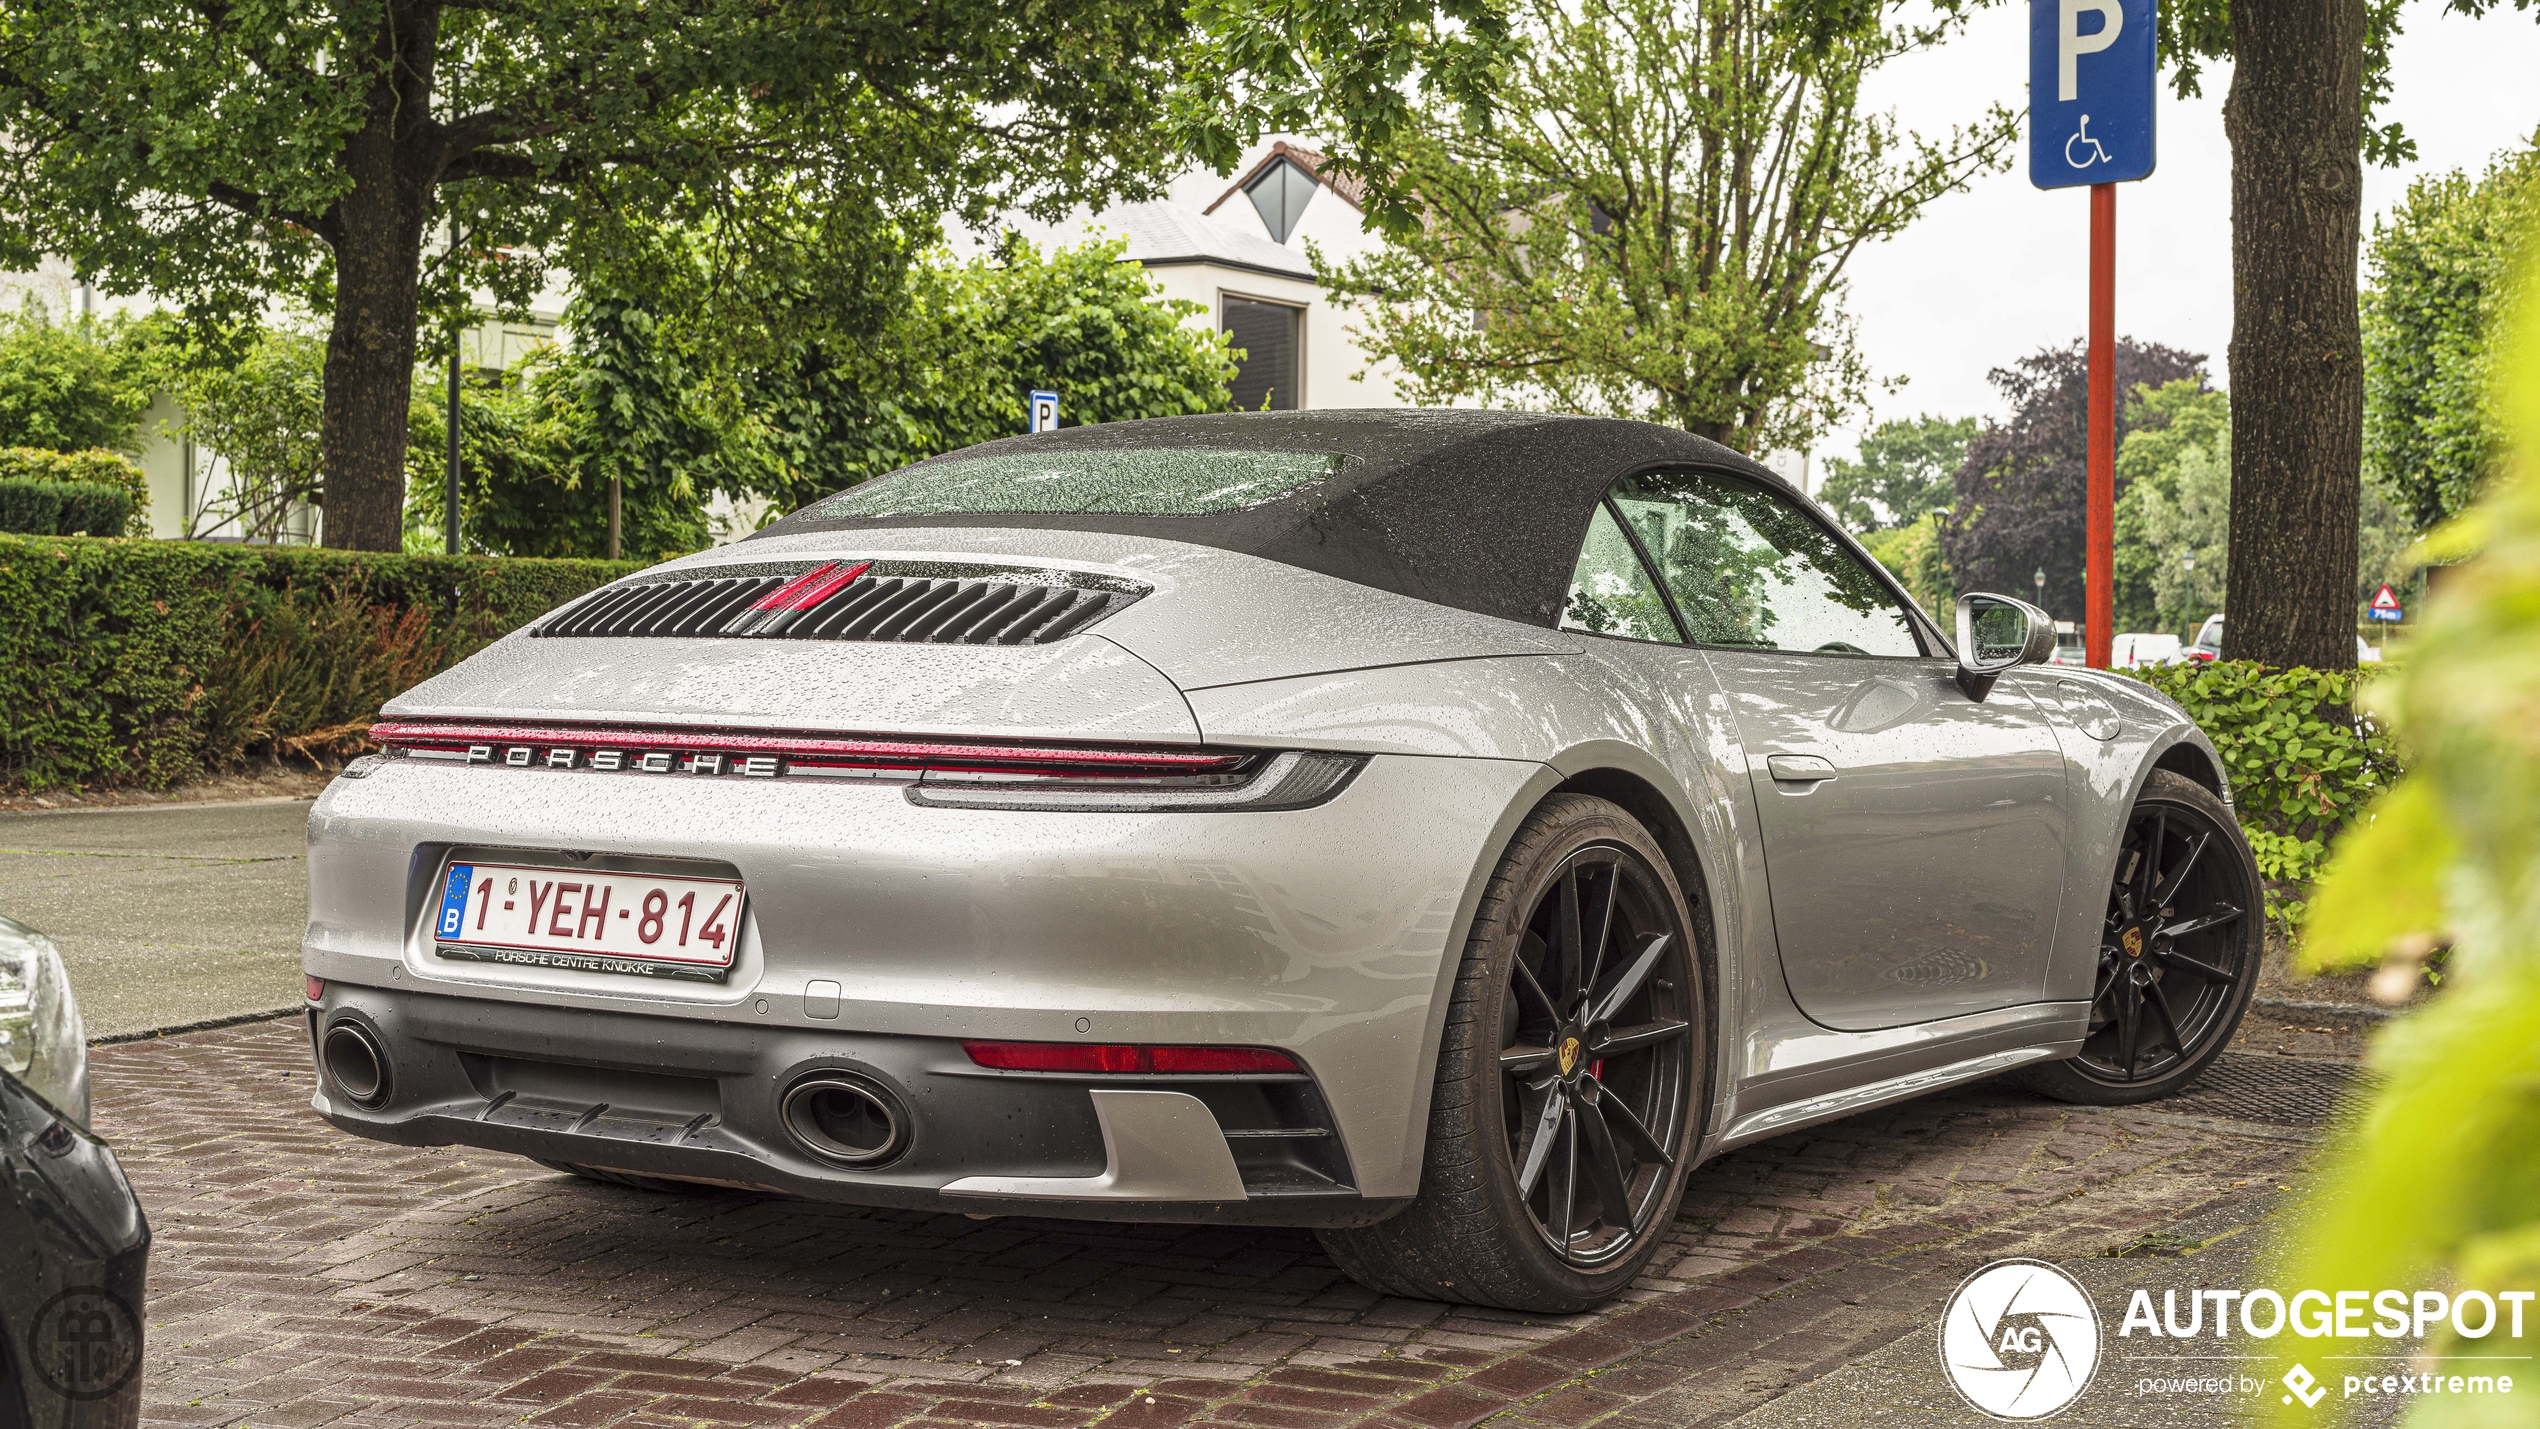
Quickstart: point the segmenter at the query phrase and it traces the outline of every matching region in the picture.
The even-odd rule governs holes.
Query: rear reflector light
[[[323,980],[314,976],[305,976],[305,989],[307,1000],[314,1002],[323,999],[325,984]]]
[[[1301,1070],[1289,1055],[1271,1049],[1215,1046],[1166,1046],[965,1041],[964,1048],[975,1065],[994,1069],[1050,1072],[1192,1074],[1247,1073],[1295,1074]]]
[[[531,751],[515,764],[578,768],[587,766],[591,752],[723,755],[735,767],[752,756],[776,756],[785,768],[884,767],[912,770],[982,771],[1083,778],[1234,773],[1256,756],[1223,752],[1110,746],[1071,747],[721,731],[541,725],[463,721],[382,721],[371,726],[369,737],[387,748],[454,754],[463,758],[482,748],[487,756],[470,762],[496,762],[496,752],[515,748]]]

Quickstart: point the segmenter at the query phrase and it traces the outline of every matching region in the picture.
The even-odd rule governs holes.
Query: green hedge
[[[131,783],[160,787],[262,755],[349,750],[383,700],[552,608],[637,568],[634,563],[347,553],[192,542],[0,536],[0,785],[29,788]]]
[[[71,452],[25,447],[0,448],[0,479],[112,487],[129,497],[129,508],[123,520],[114,526],[72,525],[46,529],[41,535],[78,530],[94,535],[148,536],[149,490],[146,476],[136,463],[121,453],[101,448]],[[0,531],[33,531],[31,527],[0,525]]]
[[[131,497],[123,490],[105,485],[0,477],[0,532],[45,535],[117,534],[124,530],[132,512]]]
[[[2309,885],[2324,866],[2328,841],[2403,771],[2402,755],[2385,731],[2361,713],[2358,696],[2372,672],[2276,668],[2240,660],[2130,670],[2177,701],[2210,738],[2224,762],[2239,814],[2269,888],[2269,916],[2289,931],[2305,913]]]

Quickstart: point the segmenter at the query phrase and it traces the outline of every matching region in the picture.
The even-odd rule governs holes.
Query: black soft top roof
[[[1734,473],[1788,493],[1788,484],[1732,449],[1680,430],[1621,419],[1443,409],[1370,409],[1177,417],[1082,426],[981,444],[901,470],[995,454],[1192,449],[1329,453],[1346,459],[1340,471],[1279,498],[1239,509],[1196,515],[1002,513],[826,518],[810,507],[763,529],[761,536],[924,527],[1053,529],[1147,536],[1245,553],[1465,610],[1546,627],[1556,625],[1593,508],[1615,478],[1659,466],[1698,467]]]

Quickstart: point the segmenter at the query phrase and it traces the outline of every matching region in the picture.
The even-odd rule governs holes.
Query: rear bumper
[[[693,1080],[749,1079],[761,1100],[824,1054],[872,1063],[878,1075],[926,1079],[903,1093],[951,1109],[963,1154],[916,1162],[899,1178],[828,1175],[776,1138],[723,1144],[700,1136],[623,1138],[666,1160],[618,1169],[700,1176],[899,1205],[968,1176],[1090,1180],[1104,1174],[1103,1129],[1081,1078],[1061,1098],[1024,1074],[981,1072],[958,1049],[961,1039],[1277,1047],[1305,1068],[1343,1148],[1334,1180],[1380,1201],[1416,1192],[1442,1003],[1480,885],[1541,766],[1512,760],[1376,756],[1342,794],[1314,808],[1255,813],[1006,812],[915,806],[898,787],[838,787],[846,782],[622,777],[578,770],[437,765],[402,759],[329,787],[310,820],[311,915],[303,963],[347,1009],[381,1019],[383,1035],[437,1048],[426,1100],[395,1099],[376,1113],[321,1105],[347,1129],[389,1140],[465,1142],[568,1161],[576,1157],[480,1114],[499,1081],[471,1082],[459,1054],[532,1058],[553,1038],[582,1048],[559,1061]],[[445,960],[435,954],[428,929],[442,862],[454,847],[496,856],[704,861],[748,884],[748,911],[729,980],[701,983]],[[1071,1126],[1070,1160],[988,1136],[1009,1119]]]
[[[972,1065],[956,1039],[702,1023],[617,1011],[558,1009],[334,983],[307,1016],[312,1041],[341,1024],[370,1033],[387,1063],[386,1086],[366,1109],[324,1074],[313,1106],[333,1126],[368,1138],[406,1145],[466,1145],[597,1168],[856,1204],[975,1214],[1020,1214],[1095,1219],[1330,1226],[1370,1224],[1400,1209],[1404,1199],[1361,1196],[1320,1090],[1310,1077],[1077,1075],[993,1071]],[[786,1088],[822,1073],[849,1075],[886,1091],[907,1114],[906,1150],[883,1166],[838,1168],[809,1153],[785,1130],[780,1107]]]

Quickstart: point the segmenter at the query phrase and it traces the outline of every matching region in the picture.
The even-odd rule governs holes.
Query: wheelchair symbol
[[[2088,115],[2083,113],[2080,117],[2077,133],[2067,139],[2064,151],[2068,165],[2076,169],[2085,169],[2097,163],[2112,163],[2113,159],[2099,142],[2087,134]],[[2074,157],[2076,147],[2086,145],[2093,157],[2078,159]]]

